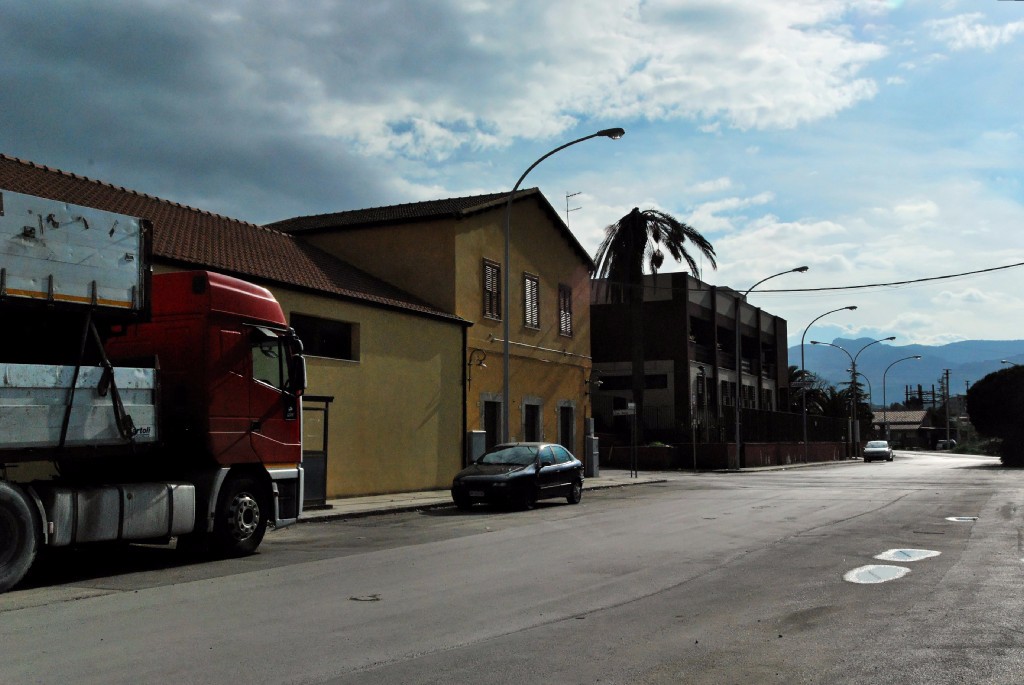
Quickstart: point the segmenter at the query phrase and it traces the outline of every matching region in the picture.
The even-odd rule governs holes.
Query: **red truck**
[[[224,556],[242,556],[258,549],[268,525],[280,527],[296,522],[302,510],[301,396],[306,382],[301,343],[289,327],[280,306],[269,290],[238,279],[204,271],[152,274],[149,245],[152,227],[145,220],[0,190],[0,308],[7,326],[0,347],[0,592],[20,583],[42,547],[117,541],[177,543],[177,547]]]

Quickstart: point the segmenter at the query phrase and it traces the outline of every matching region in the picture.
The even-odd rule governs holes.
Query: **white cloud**
[[[736,217],[720,215],[728,214],[754,206],[769,204],[773,199],[773,194],[769,192],[764,192],[750,197],[734,197],[719,199],[699,204],[687,217],[685,221],[696,228],[707,237],[714,233],[727,233],[735,230]]]
[[[694,184],[687,188],[687,193],[700,194],[706,194],[729,189],[733,186],[730,178],[726,177],[719,177],[719,178]]]
[[[425,24],[417,34],[428,40],[397,41],[392,27],[409,25],[407,18],[397,14],[405,4],[375,11],[378,40],[368,41],[343,25],[337,15],[319,17],[307,9],[306,21],[331,26],[329,37],[310,45],[302,60],[316,95],[305,103],[312,124],[323,134],[354,141],[365,154],[445,157],[461,146],[484,148],[509,144],[516,139],[553,138],[587,119],[703,120],[698,130],[717,134],[723,125],[741,129],[785,128],[831,116],[877,94],[877,83],[858,72],[887,53],[882,45],[855,40],[841,22],[850,11],[878,11],[885,4],[863,0],[777,0],[767,3],[750,0],[652,0],[648,2],[589,0],[552,4],[544,0],[523,0],[512,11],[504,2],[476,0],[470,5],[452,0],[418,12]],[[344,66],[353,40],[361,47],[360,61],[382,67],[372,83],[359,76],[359,63],[352,63],[353,75],[333,69],[329,87],[323,65]],[[378,97],[385,87],[406,97]],[[433,75],[425,72],[435,62],[445,66]],[[398,70],[399,65],[421,65],[421,69]]]
[[[945,19],[935,20],[926,23],[935,38],[946,43],[953,50],[979,49],[990,52],[1013,41],[1019,35],[1024,34],[1024,20],[1012,22],[1001,25],[983,24],[984,15],[980,13],[968,13]]]
[[[966,307],[983,304],[990,304],[996,302],[997,298],[976,288],[968,288],[958,292],[954,292],[946,290],[939,292],[932,300],[936,305],[944,307],[956,306],[957,307]]]

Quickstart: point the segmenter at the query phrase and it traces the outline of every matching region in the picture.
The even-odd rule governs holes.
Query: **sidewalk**
[[[325,507],[303,511],[299,523],[356,518],[380,514],[413,511],[443,507],[454,506],[449,489],[424,491],[334,499],[328,500]],[[836,462],[823,462],[747,468],[734,471],[693,472],[689,471],[641,471],[634,476],[627,470],[601,468],[599,477],[584,479],[584,492],[603,489],[664,482],[720,474],[746,473],[856,463],[861,463],[859,459]]]

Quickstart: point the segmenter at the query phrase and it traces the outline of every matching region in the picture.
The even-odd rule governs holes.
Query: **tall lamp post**
[[[1018,366],[1020,365],[1016,363],[1005,359],[1000,360],[1001,365],[1002,364],[1006,364],[1012,366]]]
[[[874,340],[861,347],[855,355],[851,355],[846,349],[840,346],[830,343],[818,341],[811,341],[812,345],[823,345],[836,348],[844,352],[850,358],[851,364],[851,390],[852,400],[851,404],[852,440],[855,446],[854,451],[857,452],[857,447],[860,441],[859,428],[856,411],[857,407],[856,374],[856,361],[859,356],[866,348],[878,343],[895,340],[895,336],[890,336],[885,338]]]
[[[921,355],[913,355],[899,359],[889,364],[883,373],[883,383],[882,387],[883,393],[883,422],[886,442],[888,442],[890,438],[889,425],[887,419],[886,381],[886,376],[890,368],[894,365],[901,362],[912,359],[922,359]]]
[[[806,335],[810,327],[819,320],[830,314],[846,310],[852,311],[857,309],[857,306],[848,306],[828,311],[812,320],[805,328],[801,337],[801,380],[806,383],[806,374],[804,348]],[[804,463],[808,462],[807,409],[806,401],[807,389],[806,387],[802,389],[801,398],[802,396],[802,421],[804,453]]]
[[[626,133],[623,128],[609,128],[568,142],[548,152],[531,164],[518,180],[508,196],[506,203],[504,221],[504,268],[502,313],[503,323],[503,347],[502,442],[508,442],[510,438],[510,281],[511,242],[510,221],[512,204],[517,190],[528,174],[540,163],[557,152],[576,144],[597,137],[604,137],[618,140]]]
[[[774,274],[757,282],[745,291],[742,298],[737,299],[735,317],[735,356],[736,378],[736,394],[734,407],[735,421],[735,454],[733,458],[734,464],[729,468],[736,469],[740,468],[742,443],[741,434],[742,369],[741,344],[741,308],[748,295],[759,285],[771,279],[790,273],[803,273],[809,270],[809,266],[802,266]]]

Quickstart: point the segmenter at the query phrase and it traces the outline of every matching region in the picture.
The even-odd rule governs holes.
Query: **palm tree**
[[[839,390],[834,386],[829,385],[823,389],[820,399],[820,404],[821,414],[828,417],[841,418],[849,418],[850,414],[850,407],[851,393],[846,389]]]
[[[806,396],[806,405],[808,414],[825,414],[823,407],[830,403],[828,390],[836,390],[823,379],[812,371],[804,370],[795,365],[790,365],[788,369],[789,387],[793,388],[804,383],[808,384],[796,391],[791,390],[789,410],[798,414],[803,408],[802,396]]]
[[[637,415],[637,439],[642,442],[644,378],[643,283],[645,263],[653,274],[657,274],[665,259],[663,248],[678,262],[685,261],[694,277],[700,278],[700,270],[694,258],[686,249],[686,244],[691,243],[709,262],[713,268],[717,268],[713,246],[695,229],[665,212],[634,208],[630,213],[605,228],[605,236],[595,255],[595,275],[608,281],[608,297],[612,302],[629,302],[633,398]]]

